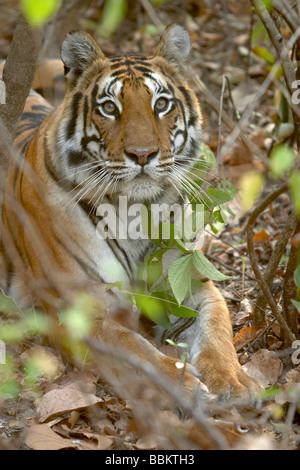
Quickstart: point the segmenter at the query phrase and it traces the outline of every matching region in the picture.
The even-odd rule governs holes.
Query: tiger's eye
[[[158,111],[162,111],[165,110],[168,104],[168,100],[165,98],[160,98],[156,101],[155,106],[155,107]]]
[[[111,101],[107,101],[103,103],[102,106],[104,110],[105,111],[110,114],[113,114],[116,110],[116,105]]]

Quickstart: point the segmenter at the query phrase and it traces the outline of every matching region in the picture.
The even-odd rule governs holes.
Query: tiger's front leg
[[[158,376],[162,376],[165,380],[176,385],[182,385],[191,397],[204,397],[207,391],[206,387],[199,380],[197,371],[193,365],[187,364],[184,372],[176,367],[177,359],[166,355],[161,352],[146,339],[138,333],[123,326],[111,319],[104,320],[99,318],[96,322],[97,326],[94,331],[95,338],[117,349],[122,353],[125,363],[127,355],[134,357],[146,365],[150,365]],[[99,370],[101,371],[101,358],[94,357],[97,361]]]
[[[210,393],[217,395],[220,401],[232,403],[254,402],[257,394],[262,391],[262,387],[257,380],[251,377],[244,371],[239,363],[233,343],[232,327],[228,310],[224,299],[220,292],[214,285],[212,281],[207,281],[185,304],[192,309],[198,312],[199,316],[193,322],[189,319],[183,319],[178,320],[178,326],[174,325],[174,335],[177,329],[176,341],[183,341],[190,345],[190,361],[196,368],[199,373],[200,378],[208,388]],[[186,322],[187,327],[185,330],[183,320]]]

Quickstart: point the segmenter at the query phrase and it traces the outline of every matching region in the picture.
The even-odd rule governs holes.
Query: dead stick
[[[249,256],[254,273],[262,291],[264,294],[270,306],[273,315],[278,321],[289,343],[292,344],[295,338],[294,334],[291,331],[286,321],[278,309],[276,303],[262,274],[260,271],[256,258],[253,238],[254,232],[254,227],[257,217],[281,194],[289,189],[289,183],[285,183],[275,191],[256,206],[250,216],[247,225],[247,240]]]
[[[297,219],[295,214],[293,211],[289,216],[287,221],[278,238],[277,242],[275,246],[264,273],[264,278],[269,288],[271,288],[271,284],[280,261],[288,242],[291,235],[297,223]],[[266,299],[262,291],[260,291],[257,297],[255,310],[254,311],[254,318],[253,320],[255,325],[261,325],[263,320],[262,317],[262,312],[265,308],[266,304]]]

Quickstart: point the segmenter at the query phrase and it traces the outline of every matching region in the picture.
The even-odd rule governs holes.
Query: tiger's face
[[[68,179],[78,191],[79,197],[88,198],[99,204],[104,195],[113,194],[124,195],[135,201],[156,200],[170,185],[178,191],[182,191],[181,178],[183,174],[188,172],[198,159],[201,133],[201,113],[196,96],[187,85],[182,74],[182,63],[190,51],[190,39],[185,29],[178,25],[171,25],[165,32],[153,55],[149,57],[132,55],[106,58],[92,38],[86,34],[77,32],[68,34],[62,46],[62,58],[65,65],[67,81],[67,95],[63,105],[63,117],[60,121],[57,131],[56,145],[61,158],[61,165],[63,177]]]

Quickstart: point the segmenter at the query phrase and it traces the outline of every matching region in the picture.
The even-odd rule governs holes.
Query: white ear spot
[[[74,81],[90,66],[98,59],[105,59],[104,55],[94,39],[87,33],[79,31],[73,31],[66,35],[61,47],[61,58],[65,66],[68,78]]]
[[[158,55],[163,57],[167,60],[173,63],[181,69],[182,62],[186,60],[190,52],[191,48],[191,43],[190,36],[187,30],[181,25],[175,23],[168,26],[164,32],[154,53],[154,55]]]
[[[187,30],[182,26],[178,24],[175,24],[170,26],[170,30],[168,31],[169,41],[171,41],[178,50],[180,53],[183,59],[187,58],[190,52],[191,48],[191,43],[190,36]]]

